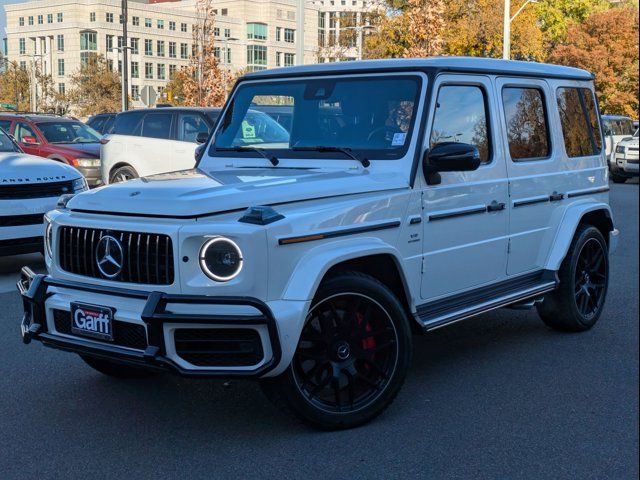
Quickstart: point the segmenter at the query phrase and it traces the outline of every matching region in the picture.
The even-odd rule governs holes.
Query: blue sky
[[[4,8],[3,8],[5,4],[22,3],[28,0],[0,0],[0,37],[4,37],[5,33],[6,21]]]

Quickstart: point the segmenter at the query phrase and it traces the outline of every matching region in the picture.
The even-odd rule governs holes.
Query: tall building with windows
[[[5,5],[7,20],[6,52],[8,59],[33,72],[37,69],[51,76],[59,92],[69,91],[70,77],[95,55],[103,55],[114,70],[122,71],[122,47],[121,0],[37,0],[25,3]],[[216,16],[214,33],[217,45],[215,49],[222,65],[226,65],[233,71],[251,71],[300,64],[298,44],[301,38],[299,29],[297,0],[214,0]],[[197,20],[196,8],[197,0],[129,0],[128,5],[129,93],[135,104],[143,87],[150,84],[161,94],[173,72],[188,64],[192,48],[192,29]],[[367,6],[364,0],[307,0],[305,5],[304,26],[304,63],[315,63],[319,60],[318,23],[321,15],[327,19],[327,35],[332,35],[330,26],[334,8],[329,2],[348,2],[350,5],[340,5],[341,13],[350,7],[358,10],[355,18],[361,18],[359,12]],[[325,61],[333,60],[329,54]]]

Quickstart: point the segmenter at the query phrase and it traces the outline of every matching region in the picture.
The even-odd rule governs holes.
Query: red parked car
[[[90,127],[75,119],[53,115],[41,114],[14,114],[0,113],[0,128],[14,137],[26,153],[59,161],[74,166],[83,174],[90,186],[96,186],[101,184],[100,168],[100,145],[101,135]]]

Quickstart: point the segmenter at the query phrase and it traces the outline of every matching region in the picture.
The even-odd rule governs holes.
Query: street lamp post
[[[125,45],[123,40],[123,47],[114,47],[112,51],[115,52],[116,62],[119,58],[119,54],[122,53],[122,68],[120,72],[121,80],[121,105],[122,111],[128,111],[128,84],[127,73],[128,75],[127,63],[128,59],[127,50],[132,50],[132,47]]]
[[[37,105],[38,87],[37,83],[36,62],[39,61],[41,62],[43,57],[46,55],[42,54],[25,54],[21,57],[28,57],[31,59],[29,77],[30,75],[30,111],[34,112],[37,111]]]
[[[122,74],[122,111],[127,111],[128,109],[128,67],[128,56],[127,52],[128,48],[128,32],[127,28],[128,18],[128,0],[122,0],[121,7],[122,24],[123,28],[122,53],[123,62],[121,76]]]
[[[538,0],[526,0],[513,16],[510,15],[511,0],[504,0],[504,13],[503,20],[504,18],[503,31],[503,59],[508,60],[510,59],[511,40],[511,24],[514,20],[524,9],[529,3],[538,3]]]

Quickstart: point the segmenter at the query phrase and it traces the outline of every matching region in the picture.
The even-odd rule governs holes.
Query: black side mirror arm
[[[440,174],[434,166],[429,163],[429,150],[426,150],[423,155],[422,163],[424,176],[428,185],[438,185],[441,183],[442,179]]]

